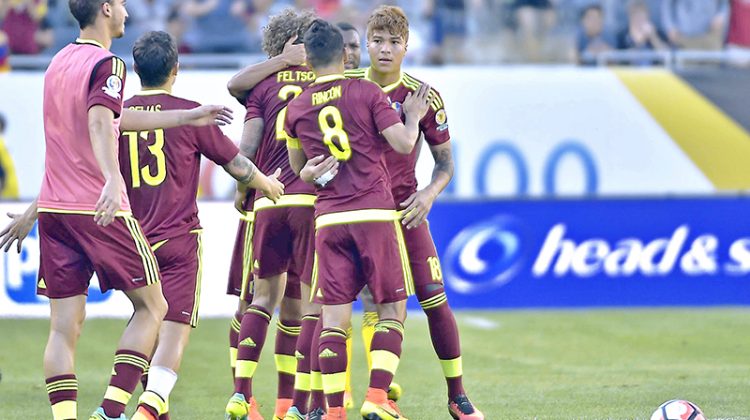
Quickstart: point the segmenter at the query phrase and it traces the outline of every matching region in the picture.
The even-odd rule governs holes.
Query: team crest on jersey
[[[392,101],[390,97],[388,97],[388,99],[389,105],[401,115],[402,113],[402,105],[401,103],[396,101],[397,102]]]
[[[437,111],[435,116],[435,120],[438,125],[437,130],[439,131],[443,131],[447,129],[448,127],[447,121],[447,117],[446,113],[444,109],[441,109]]]
[[[122,89],[122,81],[119,77],[115,75],[110,75],[106,81],[106,86],[102,87],[103,92],[111,97],[116,99],[120,99],[120,93]]]

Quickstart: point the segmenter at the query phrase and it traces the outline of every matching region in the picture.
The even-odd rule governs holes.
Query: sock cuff
[[[75,375],[58,375],[60,376],[51,377],[46,379],[46,388],[48,395],[54,392],[67,391],[77,391],[78,387],[78,382]]]
[[[448,299],[443,290],[441,292],[431,297],[418,301],[423,309],[426,310],[432,309],[447,303]]]
[[[288,335],[295,336],[299,336],[301,329],[301,325],[299,321],[293,320],[281,320],[281,319],[277,321],[277,327],[278,331]]]
[[[266,321],[270,323],[271,318],[271,314],[264,308],[260,306],[252,305],[250,305],[247,309],[245,313],[248,314],[254,314],[262,317],[267,320]]]
[[[316,322],[319,320],[320,316],[319,314],[307,314],[302,317],[302,321],[312,321]]]
[[[231,321],[230,325],[231,329],[234,333],[239,333],[241,328],[241,316],[239,319],[235,316]]]
[[[121,364],[129,364],[134,366],[144,371],[148,370],[149,364],[149,358],[143,354],[135,351],[129,350],[117,350],[115,354],[114,365]]]
[[[348,336],[347,331],[343,330],[344,329],[333,327],[335,328],[325,328],[321,331],[320,338],[321,344],[325,339],[334,338],[340,338],[346,340]]]
[[[376,323],[375,328],[375,333],[383,332],[388,333],[386,332],[394,331],[403,337],[404,335],[404,328],[403,323],[397,320],[393,319],[382,319]]]

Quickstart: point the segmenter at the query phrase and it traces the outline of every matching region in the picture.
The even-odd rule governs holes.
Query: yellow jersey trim
[[[152,252],[154,252],[158,250],[161,247],[168,242],[169,239],[165,239],[156,243],[151,246]]]
[[[307,206],[313,206],[316,200],[316,196],[308,194],[292,194],[281,196],[279,200],[275,203],[265,196],[257,199],[254,204],[254,211],[259,211],[264,209],[273,208]]]
[[[163,89],[145,89],[143,90],[135,93],[134,96],[149,96],[163,94],[171,95],[171,93]]]
[[[317,79],[311,84],[315,85],[316,84],[320,84],[329,82],[337,80],[342,80],[347,78],[342,74],[330,74],[332,75],[328,75],[315,78]]]
[[[369,222],[391,222],[396,221],[400,218],[400,214],[397,210],[375,209],[364,209],[332,213],[321,215],[316,218],[315,225],[316,229],[332,225],[349,224]]]
[[[40,207],[37,210],[38,213],[50,213],[67,214],[90,215],[95,215],[97,211],[91,210],[69,210]],[[132,216],[132,212],[126,211],[117,211],[115,214],[116,217],[125,217]]]
[[[103,44],[102,44],[97,41],[92,39],[82,38],[78,38],[74,41],[77,43],[84,44],[90,44],[106,49]]]
[[[243,213],[245,214],[240,214],[239,218],[241,219],[239,220],[243,220],[250,223],[254,222],[254,212],[252,211],[247,211]]]
[[[399,77],[397,81],[391,84],[385,86],[381,86],[381,89],[385,92],[389,92],[393,90],[403,83],[404,79],[404,73],[400,71]],[[371,66],[366,69],[365,75],[365,79],[369,80],[374,82],[371,77]]]

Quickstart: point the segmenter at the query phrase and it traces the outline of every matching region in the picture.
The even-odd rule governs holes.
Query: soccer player
[[[159,332],[159,339],[148,373],[148,383],[134,419],[152,419],[167,418],[168,398],[175,383],[182,356],[192,328],[197,327],[201,272],[201,230],[196,202],[201,154],[220,165],[241,184],[257,188],[273,201],[279,200],[285,186],[276,179],[277,174],[266,178],[217,127],[198,127],[184,126],[163,130],[122,132],[119,144],[120,167],[135,216],[141,223],[148,242],[156,257],[162,276],[162,290],[169,308]],[[157,112],[179,109],[192,109],[200,104],[170,95],[178,70],[177,44],[167,32],[156,31],[144,34],[136,42],[133,49],[135,70],[141,81],[142,91],[125,102],[124,108]]]
[[[23,215],[11,215],[12,221],[0,234],[0,243],[7,251],[14,241],[18,241],[18,251],[38,216],[40,241],[40,266],[37,293],[50,297],[50,333],[44,356],[44,370],[54,420],[77,419],[77,381],[74,371],[75,349],[85,316],[86,296],[91,275],[96,271],[102,291],[113,288],[124,291],[133,304],[135,311],[119,342],[111,379],[101,406],[90,417],[95,420],[125,419],[123,412],[146,366],[167,307],[161,291],[158,266],[139,225],[130,212],[130,206],[118,168],[116,146],[119,126],[137,129],[174,126],[185,123],[204,124],[224,120],[222,107],[203,107],[196,110],[167,113],[158,116],[122,111],[122,93],[125,75],[125,63],[108,51],[113,38],[122,36],[127,13],[122,0],[72,0],[69,8],[81,27],[80,38],[57,53],[45,73],[44,94],[44,122],[46,147],[45,174],[39,196]]]
[[[253,208],[255,193],[249,189],[243,196],[239,191],[235,201],[236,205],[241,214],[231,261],[227,290],[227,294],[238,296],[239,300],[237,310],[232,318],[229,333],[230,353],[230,364],[232,371],[233,386],[242,318],[252,300],[252,254],[252,237],[254,216]],[[262,63],[244,69],[232,77],[228,83],[227,87],[230,93],[241,103],[245,105],[249,88],[241,88],[245,85],[255,86],[272,73],[283,70],[287,67],[303,65],[305,58],[304,46],[300,43],[295,45],[296,35],[285,44],[282,53],[274,56]],[[240,152],[250,159],[254,159],[262,136],[262,126],[255,126],[243,131],[243,140],[240,145]],[[250,394],[248,381],[245,381],[243,395]],[[253,71],[257,66],[261,68],[262,72]],[[244,139],[250,137],[256,140]],[[280,372],[280,376],[285,374]]]
[[[252,381],[264,345],[269,322],[279,301],[281,305],[276,338],[275,358],[279,381],[274,418],[282,419],[292,404],[297,361],[295,351],[301,326],[300,317],[301,299],[300,282],[309,285],[312,268],[314,238],[313,217],[314,188],[299,179],[290,169],[283,128],[286,104],[314,79],[314,74],[306,67],[296,66],[271,75],[257,85],[246,98],[246,118],[243,142],[251,152],[260,169],[282,167],[282,181],[286,184],[285,195],[275,204],[262,194],[256,194],[254,205],[253,248],[253,301],[242,316],[235,374],[235,393],[228,402],[226,412],[228,418],[241,418],[249,412],[251,418],[258,417],[255,401],[252,396]],[[314,17],[311,13],[286,9],[272,18],[264,29],[263,48],[271,58],[280,55],[288,41],[302,36]]]
[[[385,154],[388,170],[391,175],[392,193],[396,202],[403,210],[402,225],[417,297],[427,317],[434,349],[440,360],[448,387],[449,411],[454,418],[465,420],[484,419],[483,414],[473,406],[466,395],[462,382],[462,363],[458,330],[454,316],[448,305],[444,289],[440,264],[428,224],[424,223],[435,199],[451,180],[453,173],[453,165],[447,117],[441,96],[432,89],[430,108],[419,124],[420,132],[430,147],[435,163],[431,183],[418,192],[415,171],[419,145],[408,155],[400,154],[393,150],[387,150]],[[369,68],[346,72],[348,77],[362,78],[377,83],[387,95],[389,103],[396,109],[400,109],[406,98],[424,84],[400,69],[407,49],[409,33],[408,19],[400,8],[393,6],[380,6],[369,16],[367,31],[367,46],[371,64]]]
[[[346,338],[350,323],[352,302],[365,284],[369,285],[377,304],[380,319],[373,343],[373,368],[366,400],[360,411],[364,418],[403,419],[387,399],[387,391],[400,358],[406,299],[411,289],[407,260],[399,241],[400,229],[383,156],[388,144],[400,153],[410,153],[418,137],[418,120],[426,113],[428,88],[424,86],[403,103],[406,125],[389,105],[382,91],[370,82],[344,79],[344,46],[342,34],[335,26],[317,19],[305,34],[304,40],[308,61],[317,76],[316,81],[288,105],[285,125],[291,166],[297,174],[311,157],[333,155],[340,163],[338,175],[328,182],[319,179],[315,206],[316,226],[315,249],[317,258],[313,276],[313,294],[322,305],[322,329],[317,350],[328,407],[327,419],[347,418],[344,410],[345,370],[347,365]]]
[[[351,70],[359,68],[361,60],[361,45],[359,32],[357,30],[353,25],[347,22],[339,22],[336,26],[341,30],[344,41],[345,67],[346,70]]]

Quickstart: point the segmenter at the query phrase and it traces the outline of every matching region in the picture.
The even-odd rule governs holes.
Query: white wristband
[[[330,172],[332,171],[327,171],[327,172],[323,174],[314,180],[314,181],[318,186],[322,188],[323,187],[334,178],[334,175]]]

